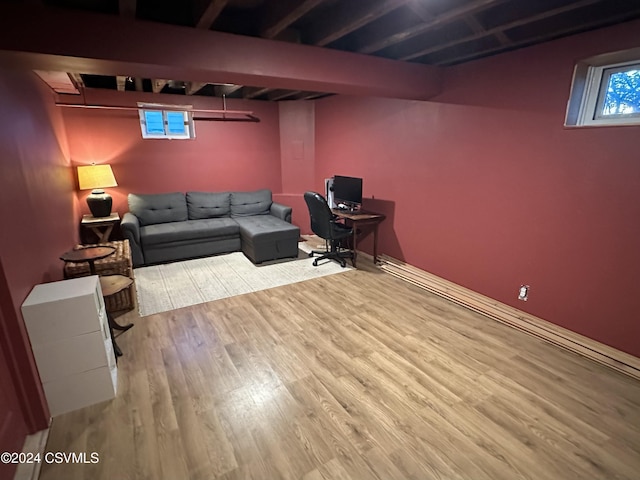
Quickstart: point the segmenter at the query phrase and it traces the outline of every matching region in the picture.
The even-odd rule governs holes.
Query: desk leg
[[[378,233],[378,225],[380,224],[375,224],[374,229],[374,235],[373,256],[373,262],[375,266],[377,263],[377,253]]]
[[[352,247],[353,251],[352,260],[352,265],[355,269],[356,268],[357,248],[357,232],[356,223],[354,222],[352,226],[353,230],[353,234]]]

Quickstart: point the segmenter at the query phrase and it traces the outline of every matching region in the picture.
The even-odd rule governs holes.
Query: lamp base
[[[112,204],[112,197],[103,190],[99,189],[94,189],[88,196],[86,201],[89,208],[91,212],[94,217],[107,217],[111,214]]]

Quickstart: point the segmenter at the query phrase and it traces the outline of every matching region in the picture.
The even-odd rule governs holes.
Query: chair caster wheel
[[[308,257],[313,257],[313,252],[309,252],[308,255]]]
[[[314,259],[313,266],[318,266],[318,260],[316,259],[315,261]]]

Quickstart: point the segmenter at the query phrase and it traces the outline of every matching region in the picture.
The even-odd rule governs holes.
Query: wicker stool
[[[100,276],[100,283],[102,292],[106,305],[110,299],[132,286],[133,282],[131,278],[121,275],[110,275],[106,276]],[[122,352],[116,342],[113,330],[126,331],[134,326],[132,323],[125,325],[118,324],[113,317],[108,308],[107,309],[107,315],[113,347],[116,358],[122,356]]]
[[[99,276],[120,275],[134,279],[133,274],[131,254],[128,240],[102,243],[101,246],[111,246],[117,249],[114,254],[100,260],[95,261],[95,268],[96,272]],[[105,297],[105,304],[107,311],[111,313],[121,311],[130,310],[135,307],[134,283],[132,282],[130,286],[108,297]],[[72,278],[91,275],[87,262],[66,262],[64,266],[64,278]],[[88,245],[77,245],[74,249],[80,249]]]

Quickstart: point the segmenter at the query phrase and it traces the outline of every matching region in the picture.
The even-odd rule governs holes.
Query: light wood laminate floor
[[[135,320],[135,327],[117,339],[125,355],[119,361],[119,391],[117,399],[54,418],[46,451],[99,452],[99,464],[43,464],[40,479],[164,479],[173,480],[222,479],[470,479],[474,480],[525,479],[640,479],[640,383],[441,299],[383,273],[359,270],[138,319],[132,311],[120,321]]]

